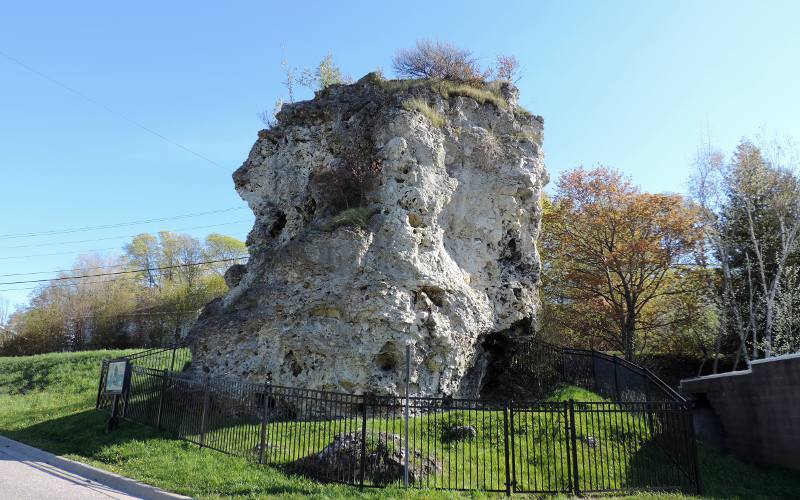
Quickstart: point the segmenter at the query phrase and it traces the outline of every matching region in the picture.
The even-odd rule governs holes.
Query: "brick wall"
[[[754,361],[748,370],[681,380],[680,390],[683,394],[696,402],[695,417],[695,428],[700,439],[719,443],[739,458],[745,461],[768,465],[780,465],[800,471],[800,354]]]

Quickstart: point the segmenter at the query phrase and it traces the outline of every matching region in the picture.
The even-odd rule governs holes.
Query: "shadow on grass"
[[[698,447],[701,481],[703,488],[703,497],[710,498],[729,499],[733,498],[742,499],[757,499],[797,498],[800,494],[800,472],[778,467],[763,467],[744,463],[715,447],[699,443]]]
[[[3,431],[7,437],[35,446],[40,447],[57,454],[72,454],[84,456],[91,458],[106,447],[110,445],[120,444],[132,440],[142,440],[168,437],[159,431],[140,425],[124,422],[118,429],[111,433],[105,433],[107,414],[92,409],[44,421],[20,429]]]
[[[16,430],[4,430],[3,434],[8,437],[59,455],[69,455],[106,465],[112,470],[175,492],[195,496],[260,498],[278,495],[301,496],[321,494],[321,486],[309,480],[287,476],[275,469],[211,450],[200,450],[198,446],[172,437],[166,433],[140,424],[124,421],[111,434],[105,431],[107,414],[92,409],[44,421]]]

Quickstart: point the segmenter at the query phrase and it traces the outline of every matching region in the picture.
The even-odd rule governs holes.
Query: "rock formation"
[[[530,334],[539,312],[538,290],[540,263],[536,245],[541,216],[540,191],[547,177],[542,160],[542,120],[517,107],[516,88],[509,84],[492,84],[483,89],[429,81],[387,81],[372,73],[351,85],[335,85],[317,93],[313,100],[285,105],[278,115],[278,125],[261,132],[246,161],[233,175],[236,189],[257,218],[247,241],[251,256],[246,266],[235,266],[224,276],[231,289],[226,296],[208,305],[189,335],[195,369],[216,376],[233,376],[280,385],[357,393],[402,394],[405,344],[413,346],[411,390],[414,395],[472,397],[503,368],[494,366],[518,336]]]

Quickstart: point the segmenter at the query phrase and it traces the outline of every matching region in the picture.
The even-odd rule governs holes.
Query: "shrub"
[[[378,211],[374,209],[363,207],[357,207],[344,210],[332,217],[323,225],[323,229],[330,231],[338,227],[347,225],[356,226],[363,228],[367,226],[369,219]]]
[[[375,117],[363,114],[348,128],[334,132],[329,138],[329,146],[333,155],[338,159],[329,168],[318,171],[314,176],[313,180],[318,196],[320,214],[329,215],[347,209],[366,205],[366,195],[377,183],[382,166],[370,133],[375,127]]]
[[[314,90],[323,90],[331,85],[352,83],[352,78],[344,74],[338,65],[335,64],[331,53],[329,53],[322,60],[315,69],[306,68],[296,80],[300,85],[305,86]]]
[[[403,102],[403,108],[408,111],[417,111],[424,115],[435,127],[440,128],[444,127],[446,120],[440,113],[431,107],[428,103],[421,99],[417,98],[413,98]]]
[[[513,56],[499,55],[496,57],[495,76],[498,80],[504,80],[516,83],[521,78],[519,64],[518,60]]]
[[[445,42],[424,40],[417,42],[415,49],[401,49],[393,56],[393,68],[400,77],[416,79],[423,78],[434,78],[456,82],[475,84],[483,84],[492,72],[483,71],[470,51],[458,48],[452,44]]]

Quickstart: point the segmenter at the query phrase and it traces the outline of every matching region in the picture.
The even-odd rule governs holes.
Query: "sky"
[[[390,77],[392,53],[421,39],[439,39],[471,50],[487,65],[499,54],[515,54],[523,68],[520,103],[545,119],[544,149],[552,187],[560,172],[579,166],[609,165],[622,171],[647,192],[685,192],[692,158],[700,143],[708,138],[723,151],[731,151],[741,138],[767,132],[800,140],[800,29],[800,2],[625,1],[383,2],[193,2],[6,2],[0,17],[0,295],[16,307],[26,303],[32,285],[7,282],[48,278],[54,273],[23,274],[68,268],[78,255],[94,251],[117,253],[132,234],[174,229],[202,238],[213,231],[244,238],[254,219],[233,188],[231,173],[242,164],[263,125],[257,115],[283,96],[281,60],[296,68],[313,67],[329,52],[346,73],[356,78],[380,67]]]

